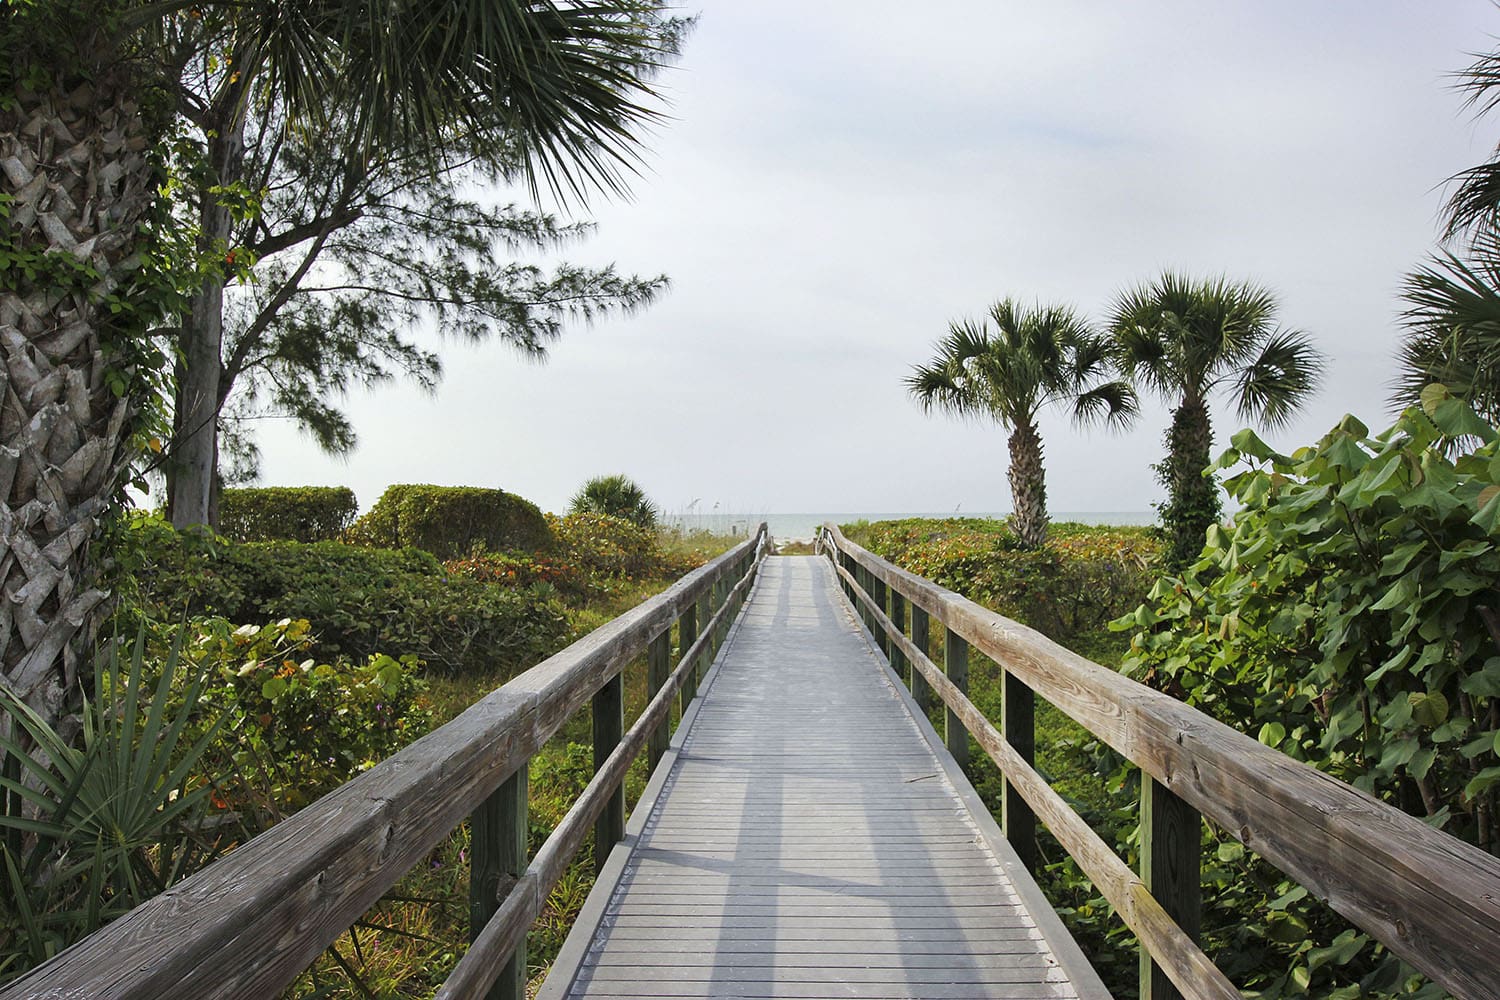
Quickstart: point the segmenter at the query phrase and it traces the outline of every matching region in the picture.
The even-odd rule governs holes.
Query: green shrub
[[[1147,603],[1116,626],[1135,635],[1125,669],[1272,746],[1496,854],[1500,852],[1494,821],[1500,798],[1500,636],[1486,622],[1500,579],[1500,449],[1495,430],[1437,386],[1389,430],[1374,436],[1350,416],[1312,447],[1278,455],[1248,430],[1237,435],[1218,469],[1249,465],[1225,483],[1242,508],[1229,529],[1212,528],[1198,561],[1179,577],[1160,580]],[[1270,996],[1441,996],[1436,987],[1416,985],[1410,970],[1376,945],[1225,838],[1212,869],[1216,888],[1205,921],[1209,942],[1224,952],[1258,958],[1239,981]],[[1478,449],[1452,458],[1455,443],[1466,440]],[[1269,911],[1266,920],[1246,924],[1244,913]]]
[[[1054,524],[1042,549],[1022,550],[1004,521],[953,517],[949,519],[907,519],[849,526],[849,537],[881,556],[996,611],[1032,627],[1065,644],[1095,645],[1108,623],[1135,607],[1151,588],[1162,547],[1150,528]]]
[[[354,493],[348,487],[267,487],[257,488],[225,489],[222,493],[219,510],[220,530],[227,537],[240,542],[282,540],[312,542],[337,539],[353,523],[358,507]]]
[[[656,532],[623,518],[597,513],[575,513],[561,518],[548,514],[547,523],[569,561],[586,573],[606,578],[638,578],[658,571],[661,565],[659,544]]]
[[[373,655],[416,656],[434,670],[457,673],[509,671],[529,665],[556,650],[568,632],[564,610],[550,586],[503,588],[448,573],[430,554],[412,549],[390,551],[329,542],[228,543],[172,530],[159,522],[137,521],[138,554],[133,557],[136,592],[127,611],[160,621],[178,621],[184,616],[220,616],[236,622],[266,622],[285,618],[310,620],[323,654],[362,661]]]
[[[660,515],[658,509],[638,483],[621,473],[591,478],[570,501],[570,514],[586,513],[605,514],[626,519],[644,528],[656,528]]]
[[[416,674],[416,657],[375,654],[358,663],[337,657],[328,662],[315,658],[312,628],[306,620],[283,619],[270,624],[236,626],[222,617],[190,621],[182,655],[210,680],[201,699],[214,714],[223,714],[229,723],[209,749],[210,769],[235,776],[213,796],[218,809],[274,818],[301,807],[401,749],[428,730],[432,719],[422,696],[427,687]]]
[[[552,541],[546,520],[537,506],[521,497],[495,489],[422,485],[390,485],[372,509],[350,527],[346,538],[355,544],[394,549],[412,546],[445,559],[466,557],[478,548],[493,552],[512,551],[532,552],[547,549]]]

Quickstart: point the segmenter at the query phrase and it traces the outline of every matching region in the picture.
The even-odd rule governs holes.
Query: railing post
[[[670,675],[670,652],[671,626],[665,630],[651,641],[648,651],[648,704],[666,683]],[[666,752],[669,744],[669,720],[664,717],[659,727],[651,733],[648,746],[649,769],[654,771]]]
[[[524,764],[479,806],[470,819],[470,941],[474,940],[498,908],[503,888],[507,891],[524,872],[528,863],[528,764]],[[525,940],[510,957],[502,973],[486,995],[486,1000],[524,1000],[527,981]]]
[[[1143,774],[1139,844],[1142,881],[1170,917],[1196,942],[1200,936],[1201,910],[1201,816],[1196,810],[1150,776]],[[1140,1000],[1182,1000],[1182,995],[1143,948],[1140,955]]]
[[[888,616],[894,625],[898,633],[904,635],[906,631],[907,605],[905,598],[892,586],[889,590],[889,603]],[[899,677],[909,670],[907,658],[897,642],[893,639],[888,643],[890,664]]]
[[[1007,670],[1003,672],[1002,734],[1019,756],[1029,765],[1034,764],[1035,751],[1034,720],[1035,697],[1033,690]],[[1034,813],[1011,782],[1005,781],[1003,785],[1002,810],[1003,832],[1027,870],[1035,875],[1037,862]]]
[[[872,573],[870,574],[871,588],[871,595],[874,602],[874,606],[884,613],[888,611],[887,600],[887,588],[883,580]],[[887,634],[881,625],[878,616],[871,612],[871,629],[879,650],[890,660],[891,643]]]
[[[686,607],[679,618],[678,629],[679,656],[685,655],[698,636],[697,621],[697,604],[693,603]],[[692,700],[696,695],[696,671],[691,667],[686,674],[680,691],[679,718],[686,712]]]
[[[930,655],[930,622],[928,612],[913,604],[911,608],[911,629],[910,636],[913,643],[924,655]],[[930,709],[932,700],[931,689],[926,679],[913,663],[910,667],[909,687],[918,706],[925,713]]]
[[[960,692],[967,693],[968,664],[969,644],[950,629],[946,629],[944,649],[944,673]],[[969,757],[968,734],[961,721],[952,709],[948,707],[945,711],[945,743],[951,755],[960,766],[967,765]]]
[[[619,743],[624,731],[623,714],[623,669],[602,686],[592,698],[594,769],[596,773],[602,768]],[[625,794],[623,780],[609,796],[595,824],[595,874],[601,871],[613,846],[623,838],[625,822]]]

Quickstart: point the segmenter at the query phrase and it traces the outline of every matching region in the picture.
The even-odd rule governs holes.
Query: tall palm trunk
[[[6,357],[0,396],[0,664],[4,684],[51,723],[65,715],[82,665],[88,661],[107,593],[85,574],[89,549],[128,465],[127,437],[132,410],[129,372],[121,371],[114,349],[144,321],[130,309],[115,314],[104,300],[136,268],[137,230],[155,196],[157,177],[146,155],[146,130],[122,74],[104,59],[39,94],[18,86],[0,106],[0,191],[10,197],[5,250],[32,261],[30,272],[12,263],[0,284],[0,351]]]
[[[1042,442],[1037,428],[1030,421],[1019,424],[1008,438],[1010,461],[1008,472],[1013,503],[1012,525],[1021,547],[1029,549],[1039,548],[1045,543],[1048,524]]]
[[[1203,474],[1211,463],[1212,431],[1206,402],[1200,396],[1187,396],[1176,409],[1167,436],[1168,456],[1158,469],[1159,476],[1169,492],[1169,501],[1161,509],[1163,524],[1169,533],[1168,566],[1180,570],[1195,561],[1203,548],[1207,529],[1219,519],[1222,507],[1216,482]]]

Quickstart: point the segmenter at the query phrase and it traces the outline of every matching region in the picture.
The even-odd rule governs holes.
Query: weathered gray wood
[[[867,642],[860,637],[822,561],[784,557],[761,564],[759,585],[673,758],[674,762],[614,885],[595,888],[609,895],[592,945],[575,949],[583,960],[571,995],[660,996],[697,982],[705,995],[774,995],[801,988],[809,998],[841,995],[886,980],[890,995],[911,996],[962,982],[965,997],[1009,996],[1045,984],[1051,997],[1074,996],[1041,934],[971,819]],[[542,996],[560,995],[550,982]]]
[[[968,674],[968,643],[949,628],[945,634],[944,653],[944,674],[956,690],[966,693]],[[945,712],[945,741],[949,752],[961,766],[968,764],[969,754],[968,734],[965,729],[961,718],[950,706]]]
[[[884,613],[888,612],[887,595],[887,586],[877,578],[872,577],[870,581],[870,593],[876,607]],[[883,655],[890,656],[890,642],[881,630],[874,630],[874,636],[877,646]]]
[[[1198,941],[1201,922],[1201,849],[1202,821],[1198,812],[1156,781],[1143,776],[1140,821],[1140,860],[1142,881],[1166,912],[1191,939]],[[1141,1000],[1183,1000],[1184,994],[1144,948],[1141,954]]]
[[[453,720],[178,885],[9,984],[0,994],[4,1000],[70,1000],[78,997],[162,1000],[276,996],[395,882],[486,800],[587,700],[709,587],[725,567],[758,545],[758,536],[745,542],[498,689]]]
[[[907,665],[908,673],[908,686],[916,703],[925,712],[932,708],[933,696],[923,675],[903,652],[903,658]],[[925,653],[928,651],[930,642],[930,619],[927,611],[915,606],[911,606],[911,639],[914,645]]]
[[[601,771],[617,748],[624,730],[623,711],[623,675],[617,674],[599,689],[592,702],[593,756],[595,773]],[[594,860],[596,873],[602,869],[613,846],[623,838],[625,822],[625,795],[622,783],[608,794],[595,826]]]
[[[458,1000],[481,995],[501,972],[505,956],[514,948],[540,913],[544,901],[582,845],[589,825],[597,822],[636,757],[642,751],[655,728],[667,718],[681,685],[686,682],[698,657],[710,647],[712,629],[719,624],[719,618],[709,618],[703,632],[668,679],[600,767],[551,834],[512,891],[436,993],[435,1000]],[[747,573],[735,587],[747,589],[752,579]],[[729,608],[722,608],[717,614],[727,616]]]
[[[500,901],[525,871],[528,861],[528,766],[523,764],[471,817],[470,865],[470,941],[474,940],[499,908]],[[487,1000],[524,1000],[527,977],[525,941],[523,937],[487,995]]]
[[[1189,997],[1234,1000],[1241,995],[1184,930],[1174,922],[1140,879],[1061,797],[1024,759],[967,697],[923,652],[891,630],[893,642],[904,644],[909,657],[927,677],[935,692],[968,730],[1001,771],[1140,940],[1143,949],[1155,957],[1158,965]]]
[[[671,629],[666,629],[653,640],[648,649],[648,698],[654,696],[664,685],[671,672],[670,657]],[[669,719],[664,718],[662,722],[652,734],[648,747],[648,762],[653,772],[668,748],[669,740]]]
[[[888,595],[889,618],[898,632],[905,632],[907,625],[907,605],[903,597],[892,587]],[[893,669],[900,676],[906,676],[910,668],[900,647],[888,642],[886,651]]]
[[[1191,805],[1460,998],[1500,997],[1500,953],[1492,945],[1500,936],[1500,861],[1222,724],[1173,699],[1074,654],[1044,636],[867,552],[826,525],[825,543],[900,589],[907,599],[959,634]]]
[[[679,663],[686,658],[685,654],[692,646],[698,637],[697,620],[697,604],[690,604],[682,612],[679,622]],[[696,695],[697,683],[696,670],[689,675],[683,684],[680,695],[680,714],[686,712],[690,703]]]
[[[1002,733],[1021,759],[1029,766],[1034,765],[1035,752],[1034,713],[1034,692],[1010,672],[1006,670],[1003,681],[1003,710]],[[1028,871],[1035,873],[1037,862],[1037,848],[1035,836],[1035,817],[1025,799],[1007,780],[1004,785],[1002,807],[1002,822],[1005,835],[1017,852]]]

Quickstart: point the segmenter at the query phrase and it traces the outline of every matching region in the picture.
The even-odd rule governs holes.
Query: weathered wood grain
[[[1074,986],[1009,878],[1015,861],[1001,864],[969,815],[938,755],[921,730],[855,625],[822,562],[784,557],[762,564],[755,596],[698,707],[649,814],[641,819],[616,886],[598,885],[596,934],[588,945],[570,943],[581,964],[555,971],[544,997],[622,995],[651,998],[694,986],[711,996],[856,995],[928,996],[962,984],[962,997],[1005,997],[1045,987],[1045,996],[1074,997]],[[1080,977],[1100,996],[1097,980],[1080,959]]]
[[[902,592],[910,603],[924,609],[1173,792],[1457,996],[1470,1000],[1488,1000],[1500,994],[1500,860],[1280,753],[1178,701],[1074,654],[1041,634],[887,562],[844,538],[834,525],[824,527],[825,545]]]
[[[1196,811],[1153,779],[1144,778],[1142,782],[1139,844],[1142,881],[1164,910],[1194,942],[1198,940],[1201,920],[1201,849],[1202,819]],[[1141,1000],[1181,1000],[1184,996],[1144,948],[1141,955]]]
[[[762,548],[763,531],[498,689],[453,720],[213,864],[8,985],[0,998],[18,1000],[260,998],[277,994],[391,886],[510,777],[562,723],[743,557]],[[485,927],[493,927],[505,914],[510,896]]]
[[[1154,957],[1156,966],[1189,997],[1235,1000],[1241,995],[1183,929],[1167,913],[1141,880],[1009,743],[1000,732],[967,697],[926,655],[892,630],[888,633],[894,643],[905,643],[910,659],[928,678],[929,684],[1001,770],[1011,788],[1018,792],[1141,941],[1142,948]],[[880,628],[891,626],[877,611],[872,611]]]
[[[510,884],[524,875],[528,860],[528,830],[529,766],[523,765],[471,815],[470,864],[470,937],[471,943],[498,909],[501,898],[509,893]],[[486,995],[486,1000],[525,1000],[526,954],[524,937],[518,944],[494,985]]]
[[[459,1000],[482,995],[503,971],[507,955],[523,940],[527,930],[540,914],[542,905],[583,843],[590,824],[597,824],[607,811],[628,770],[654,732],[667,718],[679,690],[692,674],[696,663],[711,645],[714,630],[733,613],[732,605],[726,601],[706,623],[704,630],[625,735],[615,741],[611,753],[597,765],[594,776],[547,839],[515,887],[435,994],[435,1000]],[[750,586],[752,576],[748,573],[732,586],[731,593],[741,593]]]

